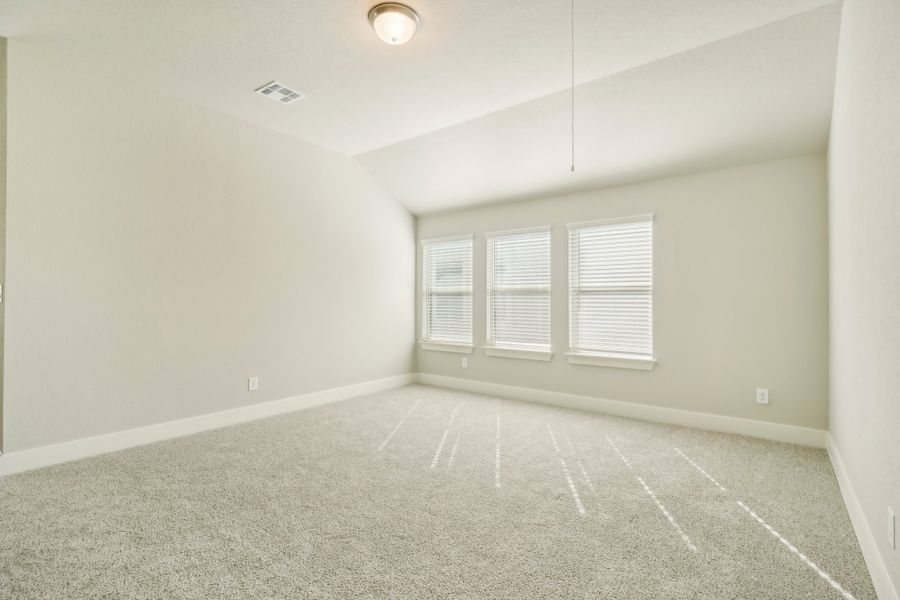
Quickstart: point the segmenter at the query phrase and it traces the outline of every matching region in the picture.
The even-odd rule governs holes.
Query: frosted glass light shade
[[[383,3],[373,7],[369,13],[369,20],[378,37],[387,44],[394,45],[402,45],[409,41],[416,31],[419,23],[419,19],[417,13],[407,6],[396,3]]]

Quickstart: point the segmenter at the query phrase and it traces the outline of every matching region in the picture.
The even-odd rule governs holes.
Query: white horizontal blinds
[[[634,355],[644,357],[652,357],[652,215],[633,219],[585,226],[569,226],[569,254],[570,347],[572,351]]]
[[[472,345],[472,237],[456,239],[428,241],[424,242],[423,264],[424,296],[424,318],[423,337],[427,341]]]
[[[487,239],[487,256],[488,338],[491,345],[505,347],[540,350],[550,350],[550,283],[551,279],[550,246],[551,234],[549,230],[489,235]]]

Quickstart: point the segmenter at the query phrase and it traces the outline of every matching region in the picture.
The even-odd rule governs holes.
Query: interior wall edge
[[[5,312],[5,303],[3,297],[3,286],[5,285],[6,239],[7,140],[7,38],[0,36],[0,453],[4,452],[4,428],[5,424],[4,413],[4,368]]]
[[[871,527],[870,550],[863,544],[864,557],[879,555],[884,561],[870,572],[881,599],[895,600],[900,589],[900,552],[891,523],[900,507],[900,439],[897,434],[900,412],[898,393],[900,386],[900,276],[900,237],[896,234],[900,226],[900,171],[896,168],[900,161],[900,57],[900,4],[895,0],[845,0],[843,4],[828,155],[829,283],[829,430],[844,473],[837,472],[853,495],[845,494],[846,503],[859,532],[864,522]]]
[[[415,381],[421,384],[447,388],[479,394],[491,395],[524,401],[623,417],[759,438],[825,449],[827,431],[818,429],[719,415],[581,395],[557,392],[541,389],[521,387],[424,373],[416,373]]]
[[[826,448],[836,476],[847,510],[879,600],[900,600],[900,594],[893,584],[887,568],[887,561],[880,551],[861,503],[858,498],[834,437],[829,432],[827,435]]]

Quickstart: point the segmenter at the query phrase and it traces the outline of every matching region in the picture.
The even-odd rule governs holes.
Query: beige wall
[[[6,144],[7,94],[7,39],[0,36],[0,286],[5,283],[5,243],[6,221],[6,168],[7,148]],[[4,321],[5,304],[0,303],[0,452],[3,446],[3,375]]]
[[[172,99],[72,61],[65,48],[35,41],[9,40],[9,145],[7,327],[5,378],[5,443],[8,452],[411,372],[413,356],[414,220],[354,161],[230,117]],[[247,376],[260,376],[260,392],[247,392]]]
[[[900,591],[900,550],[891,550],[887,541],[887,507],[891,505],[900,520],[900,4],[895,0],[845,0],[839,49],[837,79],[829,158],[831,386],[830,414],[832,439],[839,451],[895,588]]]
[[[553,226],[552,339],[554,358],[548,363],[486,356],[477,348],[467,369],[460,367],[460,355],[418,349],[417,358],[420,372],[817,428],[827,428],[826,178],[824,157],[810,156],[562,197],[421,217],[418,226],[419,239],[474,233],[474,333],[477,346],[485,342],[485,232],[549,224]],[[655,214],[655,370],[648,372],[567,364],[564,354],[567,350],[567,223],[643,213]],[[767,407],[755,404],[755,388],[769,387],[772,403]]]

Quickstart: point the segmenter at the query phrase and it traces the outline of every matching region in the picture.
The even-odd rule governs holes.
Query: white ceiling
[[[569,0],[406,0],[422,14],[422,31],[406,46],[392,47],[378,41],[365,19],[373,0],[185,0],[164,2],[141,0],[1,0],[0,36],[43,36],[64,41],[70,50],[142,84],[352,156],[362,154],[361,161],[415,213],[608,183],[759,156],[821,148],[828,128],[839,6],[816,10],[834,0],[576,0],[576,51],[579,106],[579,166],[575,177],[560,178],[557,168],[567,175],[565,97],[557,93],[569,84]],[[253,88],[274,79],[305,92],[306,99],[282,106],[253,93]]]
[[[359,160],[411,211],[418,214],[483,203],[553,195],[822,150],[826,147],[831,113],[840,5],[828,6],[579,86],[576,90],[576,172],[571,173],[570,92],[562,91],[359,156]]]

